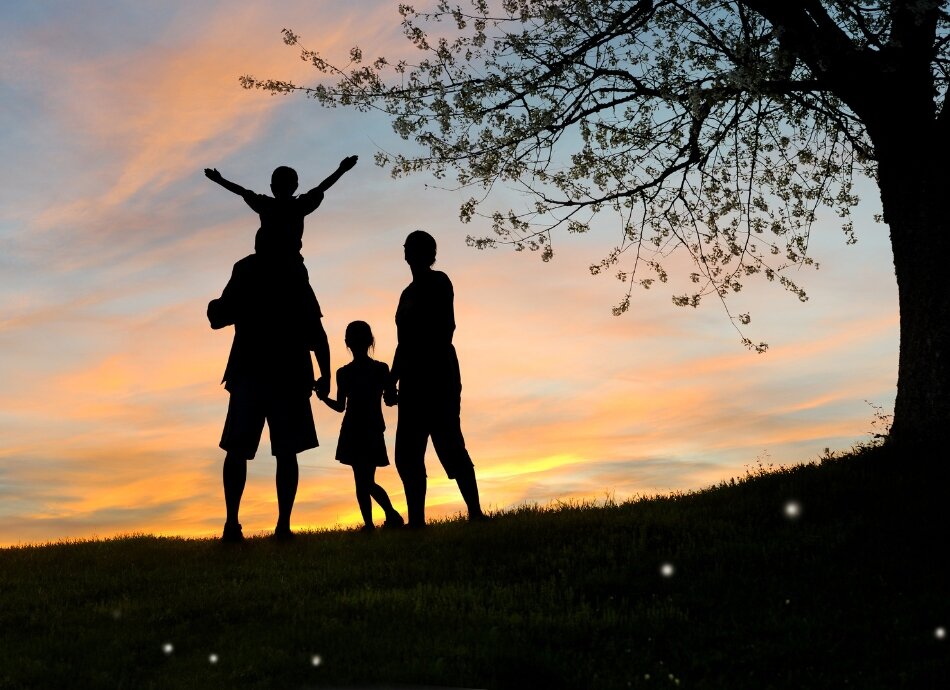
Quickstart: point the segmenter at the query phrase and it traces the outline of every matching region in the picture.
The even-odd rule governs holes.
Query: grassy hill
[[[242,545],[146,536],[0,550],[0,688],[256,688],[438,686],[478,688],[913,688],[950,687],[950,643],[938,630],[950,627],[950,580],[945,565],[948,540],[948,484],[915,478],[913,458],[899,458],[880,448],[788,469],[766,470],[703,491],[601,507],[574,505],[516,510],[486,524],[445,521],[418,532],[362,534],[345,530],[302,534],[292,544],[252,538]],[[797,516],[787,514],[790,501],[800,507]]]

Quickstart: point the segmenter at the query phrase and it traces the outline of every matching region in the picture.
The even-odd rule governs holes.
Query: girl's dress
[[[381,405],[381,397],[389,379],[390,372],[387,364],[371,359],[351,362],[337,371],[337,387],[340,398],[346,397],[346,407],[335,456],[342,464],[383,467],[390,464],[384,438],[385,425]]]

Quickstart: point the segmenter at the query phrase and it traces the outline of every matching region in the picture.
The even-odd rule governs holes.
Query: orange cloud
[[[35,283],[0,318],[5,357],[0,398],[4,492],[0,505],[0,543],[136,531],[186,535],[216,535],[224,518],[220,479],[222,452],[216,446],[228,398],[219,383],[232,331],[211,332],[204,319],[204,304],[222,289],[232,260],[251,250],[254,216],[207,211],[215,190],[186,189],[182,181],[203,180],[199,171],[253,146],[297,135],[271,131],[278,112],[293,101],[239,89],[238,74],[313,80],[317,74],[280,41],[279,28],[289,26],[328,57],[339,57],[354,43],[389,56],[406,50],[392,3],[290,2],[276,5],[221,3],[188,9],[140,47],[89,57],[35,49],[21,51],[20,72],[42,88],[59,135],[76,149],[36,158],[52,181],[65,157],[75,166],[37,202],[14,209],[36,270]],[[519,253],[467,251],[456,227],[456,200],[448,194],[426,193],[421,183],[391,183],[367,161],[358,183],[341,184],[309,224],[303,250],[324,310],[336,368],[348,360],[342,332],[350,319],[367,319],[376,333],[378,359],[389,360],[395,345],[394,313],[399,292],[411,279],[399,249],[407,231],[425,226],[439,237],[439,264],[456,284],[457,346],[462,359],[464,428],[488,507],[700,487],[736,473],[766,449],[776,461],[802,460],[825,444],[847,445],[866,430],[860,399],[892,388],[897,360],[881,362],[880,351],[895,349],[897,309],[800,332],[788,328],[763,358],[741,350],[724,316],[672,310],[667,293],[637,293],[634,312],[620,319],[609,316],[620,283],[590,278],[585,268],[602,254],[590,239],[570,239],[553,265]],[[314,403],[321,448],[303,454],[295,522],[300,528],[359,523],[350,471],[332,458],[341,417]],[[270,530],[277,512],[267,438],[252,465],[241,515],[247,532]],[[460,495],[429,452],[429,516],[453,515],[463,509]],[[378,474],[397,506],[404,509],[401,485],[392,466]],[[365,147],[368,134],[353,127],[332,135]],[[391,450],[397,411],[385,410]],[[308,175],[321,176],[325,162],[310,157]],[[843,370],[867,361],[870,377]],[[800,320],[825,318],[817,305]],[[315,121],[327,114],[309,103]]]
[[[295,17],[303,24],[297,29],[326,55],[342,58],[354,42],[371,41],[381,50],[398,46],[398,20],[391,5],[381,3],[367,12],[364,6],[315,7],[310,3],[284,7],[280,16],[271,8],[227,2],[206,13],[204,26],[173,24],[166,32],[167,41],[147,43],[132,53],[110,54],[78,61],[52,53],[24,49],[20,54],[41,81],[44,73],[57,83],[56,101],[63,124],[96,142],[102,156],[117,158],[114,177],[98,195],[49,204],[34,220],[37,227],[55,228],[121,205],[142,192],[154,194],[173,181],[197,174],[258,138],[275,109],[290,102],[240,88],[237,77],[248,72],[310,83],[317,74],[312,67],[296,59],[296,49],[283,45],[278,31],[282,22]]]

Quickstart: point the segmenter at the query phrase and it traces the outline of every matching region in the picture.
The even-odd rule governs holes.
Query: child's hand
[[[349,170],[353,168],[356,164],[358,160],[358,156],[354,155],[346,158],[340,163],[339,168],[344,172]]]
[[[212,168],[206,168],[204,171],[205,175],[211,180],[217,182],[221,180],[222,176],[220,172],[216,169]]]
[[[398,391],[395,389],[388,389],[384,391],[383,398],[384,403],[389,407],[394,406],[398,404]]]
[[[322,377],[315,381],[313,388],[318,399],[325,400],[329,395],[329,381],[324,377]]]

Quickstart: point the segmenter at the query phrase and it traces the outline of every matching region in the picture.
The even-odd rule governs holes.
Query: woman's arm
[[[433,345],[438,346],[446,346],[451,345],[456,326],[454,315],[454,289],[451,281],[446,274],[438,272],[438,280],[434,282],[431,303],[433,311],[431,315],[431,336],[434,340]]]
[[[398,393],[397,386],[399,379],[400,348],[397,343],[396,350],[393,359],[393,365],[391,370],[387,369],[387,382],[384,387],[383,400],[386,405],[391,407],[397,404],[398,400]]]
[[[393,374],[388,365],[382,362],[383,368],[383,401],[388,407],[397,404],[398,394],[396,385],[398,380],[393,378]]]

